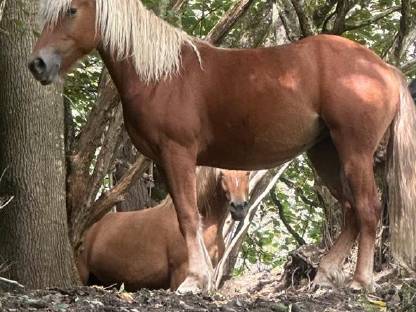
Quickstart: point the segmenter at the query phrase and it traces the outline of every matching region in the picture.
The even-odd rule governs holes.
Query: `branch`
[[[91,189],[86,203],[89,207],[94,200],[95,200],[104,178],[110,170],[114,162],[114,156],[120,145],[122,139],[123,129],[123,116],[122,109],[120,106],[115,108],[114,116],[109,122],[109,126],[107,131],[99,153],[97,159],[95,166],[94,171],[89,181]]]
[[[402,65],[400,69],[406,75],[407,75],[415,71],[416,69],[416,59],[413,60],[408,62]]]
[[[15,281],[0,277],[0,289],[3,290],[7,291],[20,289],[24,289],[25,287],[16,281]]]
[[[411,14],[411,0],[402,0],[401,15],[399,32],[398,34],[396,43],[393,55],[395,60],[395,64],[398,65],[400,64],[400,60],[402,55],[403,55],[404,49],[405,39],[408,35],[410,33],[411,21],[412,23]]]
[[[301,198],[304,203],[308,205],[313,207],[317,207],[317,204],[314,202],[308,199],[304,194],[302,188],[298,186],[294,183],[288,179],[282,176],[280,180],[284,183],[290,188],[294,189],[296,194],[297,195]]]
[[[344,31],[349,31],[368,26],[388,16],[397,11],[401,10],[401,6],[394,6],[390,8],[381,13],[377,14],[366,20],[353,23],[354,22],[349,23],[347,22],[344,28]]]
[[[151,163],[149,159],[144,156],[140,154],[135,162],[131,167],[120,180],[114,188],[107,192],[103,193],[100,197],[91,207],[91,211],[85,224],[85,230],[89,228],[93,224],[104,216],[108,212],[118,203],[124,199],[124,195],[133,181],[137,180],[148,168]]]
[[[274,192],[273,191],[270,193],[273,203],[277,206],[279,215],[282,222],[285,226],[288,231],[294,238],[298,244],[299,245],[305,245],[306,243],[302,237],[292,228],[284,213],[284,208]]]
[[[315,33],[313,24],[310,18],[307,14],[304,8],[305,8],[304,0],[291,0],[293,6],[298,17],[300,27],[303,37],[313,36]]]
[[[313,16],[313,20],[316,27],[318,27],[322,24],[326,17],[331,11],[334,6],[337,2],[337,0],[327,0],[324,4],[320,6],[314,11]]]
[[[0,198],[0,210],[1,210],[7,206],[14,198],[14,196],[10,196],[10,198],[4,202],[2,198]],[[0,177],[0,185],[2,181],[7,170],[8,170],[8,166],[3,172]],[[1,269],[1,265],[0,267]]]
[[[346,0],[339,0],[336,9],[335,14],[336,12],[334,24],[331,33],[334,34],[342,34],[345,30],[345,19],[347,14],[351,8],[350,1]]]
[[[98,91],[98,98],[87,119],[87,122],[82,129],[74,145],[74,146],[71,158],[74,165],[83,164],[89,168],[92,161],[95,155],[96,149],[102,144],[100,139],[105,131],[106,127],[115,107],[119,104],[119,95],[106,69],[102,74],[101,80]]]
[[[183,6],[187,4],[188,0],[177,0],[172,3],[171,4],[171,10],[176,13],[180,11],[181,10]]]
[[[229,9],[219,21],[211,30],[205,39],[211,43],[217,45],[221,44],[221,43],[225,37],[233,27],[236,23],[247,11],[252,3],[254,3],[254,0],[239,0]]]
[[[290,15],[290,11],[285,8],[284,5],[291,5],[288,1],[284,1],[284,4],[280,3],[281,2],[277,0],[273,0],[273,21],[275,25],[274,27],[276,27],[278,23],[278,19],[279,17],[282,24],[286,34],[286,38],[289,42],[293,42],[297,40],[298,40],[299,36],[297,32],[292,29],[292,24],[297,24],[295,23],[297,22],[293,23],[292,22],[289,15]],[[276,34],[275,38],[276,44],[278,44],[277,39],[278,39]]]

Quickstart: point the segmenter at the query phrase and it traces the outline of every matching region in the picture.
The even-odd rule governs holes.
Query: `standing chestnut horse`
[[[104,285],[119,284],[124,283],[127,290],[135,291],[141,288],[156,289],[161,288],[175,290],[185,280],[187,271],[187,253],[185,241],[180,231],[174,206],[169,196],[165,201],[153,208],[139,211],[115,213],[108,214],[88,231],[83,244],[82,251],[77,263],[81,278],[85,285],[90,281]],[[197,183],[198,205],[203,221],[202,234],[212,263],[215,267],[223,255],[225,247],[222,232],[223,226],[230,210],[234,220],[242,220],[247,212],[247,205],[249,193],[249,172],[223,170],[205,167],[200,167],[197,172]]]
[[[414,165],[416,160],[415,130],[416,112],[405,81],[401,74],[368,49],[341,37],[325,35],[312,37],[279,47],[254,49],[221,49],[192,37],[164,22],[145,8],[139,0],[41,0],[41,12],[45,21],[45,27],[34,49],[29,65],[34,77],[43,84],[49,84],[68,71],[75,62],[95,49],[100,53],[121,96],[126,127],[134,144],[140,151],[163,167],[188,251],[189,274],[179,288],[180,292],[211,288],[211,265],[199,230],[200,220],[197,212],[195,171],[197,165],[244,170],[275,167],[307,150],[315,168],[346,210],[345,226],[337,242],[321,262],[316,282],[330,284],[339,274],[343,261],[359,234],[359,255],[351,287],[371,289],[373,284],[373,258],[376,230],[380,215],[380,206],[373,171],[373,156],[384,135],[389,133],[389,176],[392,223],[408,230],[393,234],[393,249],[402,244],[408,258],[414,262],[416,246],[414,219],[403,219],[402,215],[416,217],[416,181]]]

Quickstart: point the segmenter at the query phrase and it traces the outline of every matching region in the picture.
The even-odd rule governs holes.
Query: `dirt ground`
[[[222,291],[210,296],[180,295],[166,291],[153,291],[145,290],[135,293],[128,293],[114,289],[109,290],[93,287],[82,287],[74,289],[54,289],[34,291],[18,290],[6,292],[0,292],[0,311],[10,312],[23,311],[52,311],[56,312],[77,311],[119,311],[123,312],[154,311],[222,311],[226,312],[243,311],[271,311],[280,312],[291,311],[295,312],[332,311],[397,311],[416,312],[416,279],[408,278],[400,278],[389,276],[379,281],[379,285],[375,294],[354,293],[349,290],[311,289],[306,285],[281,289],[278,276],[270,272],[241,277],[226,283]]]

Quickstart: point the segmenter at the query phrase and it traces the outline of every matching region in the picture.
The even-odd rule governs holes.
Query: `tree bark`
[[[0,82],[0,171],[8,167],[0,188],[0,193],[14,196],[13,201],[0,211],[0,258],[9,262],[9,269],[6,276],[31,288],[60,287],[67,287],[75,285],[77,280],[72,251],[69,243],[66,212],[65,188],[64,121],[64,110],[60,88],[54,87],[43,88],[35,81],[26,68],[27,60],[32,48],[34,40],[36,9],[37,1],[8,1],[0,27],[7,32],[0,32],[0,68],[2,75]]]

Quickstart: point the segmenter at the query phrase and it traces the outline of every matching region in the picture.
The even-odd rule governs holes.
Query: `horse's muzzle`
[[[55,53],[41,53],[32,57],[28,64],[29,69],[36,80],[38,80],[42,85],[46,85],[50,84],[58,77],[61,64],[61,57]]]
[[[233,219],[233,220],[238,221],[242,221],[245,217],[247,214],[248,206],[248,202],[246,201],[242,202],[231,202],[230,205],[230,212]]]

